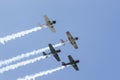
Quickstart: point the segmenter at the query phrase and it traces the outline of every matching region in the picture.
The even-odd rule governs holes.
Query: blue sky
[[[81,61],[78,65],[80,69],[80,71],[75,71],[72,67],[66,68],[63,70],[56,72],[52,74],[37,78],[35,79],[38,80],[54,80],[58,79],[63,80],[74,80],[72,79],[79,80],[119,80],[120,69],[119,68],[120,66],[118,61],[119,61],[120,53],[119,49],[120,45],[120,36],[119,38],[120,30],[120,14],[120,4],[119,6],[120,1],[118,0],[70,0],[62,0],[58,1],[54,0],[46,0],[42,1],[38,0],[30,0],[32,1],[24,0],[18,0],[20,1],[13,0],[7,1],[9,0],[5,0],[0,2],[0,23],[1,21],[0,28],[0,37],[3,37],[10,34],[25,30],[30,29],[34,27],[37,27],[39,22],[43,25],[45,23],[43,17],[44,15],[48,15],[51,19],[58,21],[55,25],[55,27],[57,32],[56,33],[52,33],[49,29],[43,29],[41,30],[20,38],[15,39],[8,42],[4,45],[0,44],[0,60],[3,60],[19,55],[23,53],[29,52],[35,49],[40,49],[46,47],[49,43],[54,44],[58,43],[60,39],[64,39],[66,40],[67,38],[65,34],[66,30],[71,32],[73,36],[77,36],[80,38],[77,42],[79,49],[75,50],[70,44],[57,48],[58,50],[59,48],[63,51],[59,54],[62,61],[67,62],[68,62],[67,56],[72,55],[75,59],[79,59]],[[20,77],[24,77],[26,75],[32,74],[54,68],[58,67],[62,64],[58,62],[52,57],[46,59],[23,67],[0,74],[0,80],[6,80],[6,78],[10,80],[15,80]],[[41,56],[42,54],[38,55],[36,56]]]

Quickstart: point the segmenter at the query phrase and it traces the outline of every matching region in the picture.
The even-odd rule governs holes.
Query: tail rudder
[[[43,54],[43,56],[46,56],[47,55],[44,51]]]
[[[66,65],[63,61],[62,64],[63,66],[67,66]]]
[[[64,45],[65,45],[65,41],[62,39],[60,39],[60,42]]]
[[[43,26],[39,23],[38,22],[38,27],[42,27]]]

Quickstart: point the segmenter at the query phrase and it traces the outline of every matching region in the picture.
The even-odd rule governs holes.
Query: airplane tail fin
[[[62,64],[63,66],[67,66],[66,65],[63,61]]]
[[[64,45],[65,45],[65,41],[62,39],[60,39],[60,42]]]
[[[42,27],[43,26],[39,23],[38,22],[38,27]]]
[[[45,57],[47,55],[44,51],[43,54]]]

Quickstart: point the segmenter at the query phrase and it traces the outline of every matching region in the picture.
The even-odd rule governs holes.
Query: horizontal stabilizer
[[[60,39],[60,42],[64,45],[65,45],[65,41],[62,39]]]
[[[39,23],[38,22],[38,27],[43,27],[43,25],[42,25]]]
[[[47,55],[44,51],[43,54],[45,57]]]

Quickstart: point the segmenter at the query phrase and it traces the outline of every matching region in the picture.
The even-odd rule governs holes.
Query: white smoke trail
[[[5,44],[5,42],[9,42],[8,41],[16,39],[16,38],[24,36],[28,34],[42,29],[42,27],[37,27],[27,30],[23,31],[13,34],[0,38],[0,43]]]
[[[13,62],[18,61],[24,58],[30,57],[31,56],[36,55],[44,51],[49,50],[49,47],[46,47],[46,48],[35,50],[34,50],[31,52],[30,52],[23,54],[17,56],[6,60],[0,61],[0,67],[4,65],[7,65]],[[54,48],[57,47],[64,45],[61,43],[57,43],[59,44],[53,45]]]
[[[0,73],[3,73],[10,70],[13,70],[19,67],[24,66],[28,64],[33,63],[37,61],[41,61],[39,60],[44,59],[51,56],[49,55],[45,56],[42,56],[31,59],[25,61],[19,62],[19,63],[7,66],[0,69]]]
[[[65,68],[65,66],[62,66],[49,70],[37,73],[30,75],[28,75],[23,78],[19,78],[16,80],[29,80],[34,79],[38,77],[41,77],[45,75],[52,74],[54,72],[61,70]],[[67,67],[70,65],[66,66]]]

